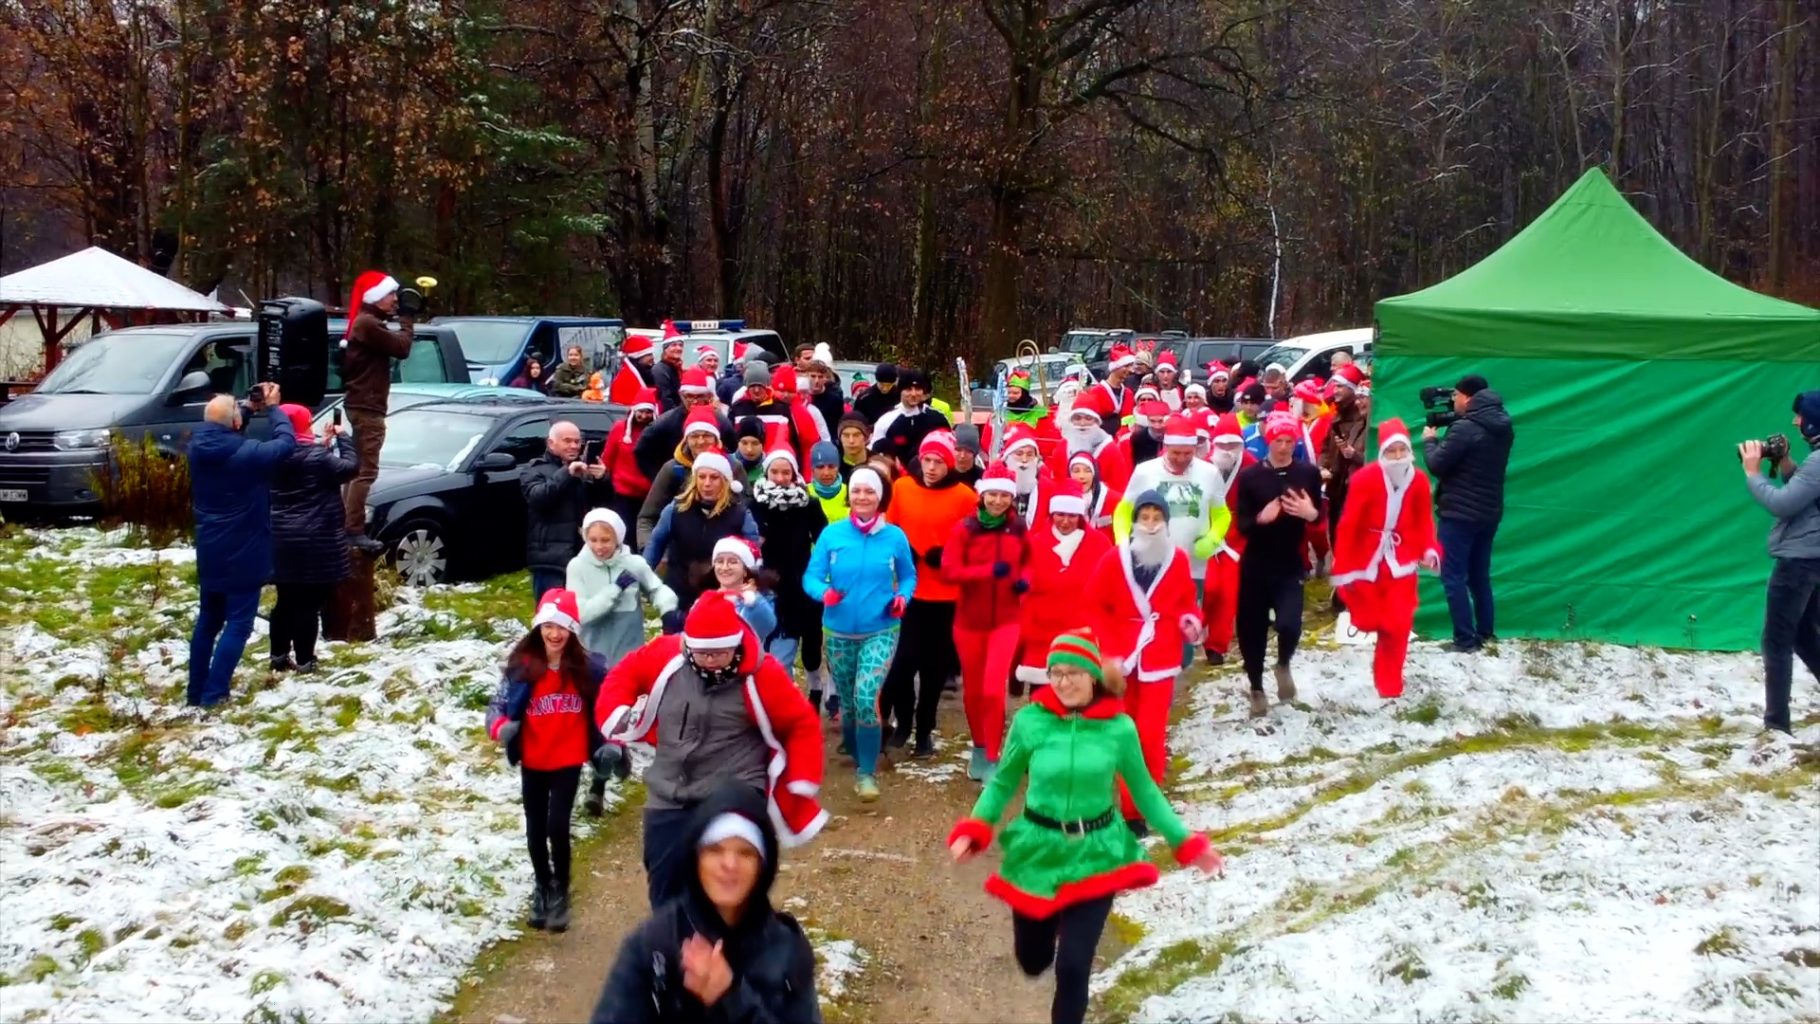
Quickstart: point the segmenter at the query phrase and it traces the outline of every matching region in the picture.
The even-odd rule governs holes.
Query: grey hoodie
[[[1746,479],[1753,497],[1778,520],[1769,535],[1768,550],[1773,558],[1820,559],[1820,449],[1812,452],[1801,462],[1792,478],[1784,485],[1779,487],[1762,474],[1753,474]]]

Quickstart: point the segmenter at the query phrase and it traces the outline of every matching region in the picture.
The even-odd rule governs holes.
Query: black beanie
[[[1482,376],[1477,374],[1470,374],[1461,378],[1456,387],[1456,391],[1469,397],[1473,396],[1489,387],[1487,380]]]
[[[898,369],[896,365],[888,362],[877,364],[875,371],[875,380],[879,383],[891,384],[898,381]]]
[[[739,420],[736,426],[736,438],[741,439],[748,437],[752,437],[762,441],[766,440],[766,433],[764,421],[756,416],[745,416]]]

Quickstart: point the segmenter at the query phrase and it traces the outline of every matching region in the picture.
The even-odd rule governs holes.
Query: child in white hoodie
[[[660,615],[676,610],[678,599],[639,554],[624,544],[625,524],[613,510],[596,507],[583,518],[582,533],[587,546],[567,564],[567,588],[578,596],[582,641],[588,651],[604,658],[609,667],[645,643],[645,611],[641,597]]]

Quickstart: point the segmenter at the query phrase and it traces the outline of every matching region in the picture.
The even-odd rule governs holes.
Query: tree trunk
[[[988,248],[982,295],[982,351],[967,351],[971,366],[985,356],[1011,354],[1018,336],[1018,296],[1023,267],[1022,234],[1028,203],[1028,194],[1019,186],[1001,183],[991,188]]]
[[[375,575],[375,560],[358,552],[350,552],[351,576],[336,588],[324,610],[323,635],[326,640],[369,642],[376,638]]]
[[[1770,190],[1768,220],[1768,288],[1779,294],[1789,284],[1793,247],[1790,214],[1793,206],[1796,156],[1790,143],[1788,126],[1793,119],[1794,82],[1801,35],[1796,29],[1796,3],[1786,2],[1779,5],[1781,15],[1777,29],[1781,37],[1774,83],[1774,111],[1769,127]]]

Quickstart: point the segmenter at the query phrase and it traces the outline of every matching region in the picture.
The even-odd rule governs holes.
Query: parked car
[[[420,585],[458,578],[477,578],[524,567],[526,512],[519,481],[521,468],[544,452],[550,424],[560,419],[574,422],[581,430],[587,452],[598,453],[609,429],[627,413],[616,405],[556,399],[539,401],[472,399],[417,404],[388,416],[386,438],[380,454],[380,471],[369,496],[368,532],[387,546],[386,558],[407,582]]]
[[[1115,334],[1108,334],[1094,343],[1092,348],[1080,358],[1096,379],[1104,378],[1110,359],[1111,349],[1116,345],[1122,345],[1133,349],[1146,348],[1155,353],[1160,345],[1186,340],[1188,336],[1185,331],[1172,330],[1152,333],[1136,333],[1122,332]]]
[[[1167,350],[1175,353],[1178,365],[1185,371],[1191,370],[1195,381],[1206,382],[1208,364],[1217,360],[1230,367],[1241,360],[1255,359],[1276,343],[1270,339],[1205,337],[1163,341],[1158,346],[1157,353]]]
[[[1375,328],[1368,327],[1314,333],[1286,339],[1268,349],[1258,357],[1260,368],[1279,363],[1285,367],[1292,382],[1312,377],[1326,378],[1331,373],[1333,353],[1343,350],[1350,351],[1358,363],[1369,364],[1375,338]]]
[[[622,319],[573,316],[438,316],[430,323],[454,330],[468,359],[468,379],[477,384],[498,384],[514,380],[525,367],[529,358],[535,357],[547,368],[562,360],[571,346],[580,345],[591,367],[603,368],[618,351],[627,333]]]
[[[853,396],[852,387],[855,380],[865,380],[870,384],[875,380],[878,363],[850,360],[836,360],[831,367],[834,372],[844,400],[850,403]]]
[[[1087,328],[1075,328],[1064,333],[1059,344],[1049,351],[1083,357],[1099,343],[1113,337],[1124,337],[1136,333],[1129,328],[1111,329]]]
[[[255,381],[256,323],[249,321],[132,328],[97,335],[71,349],[34,391],[0,406],[0,507],[35,513],[86,514],[99,510],[99,497],[92,488],[96,473],[108,464],[109,448],[116,438],[136,444],[143,436],[174,457],[185,449],[207,403],[217,393],[246,395]],[[393,363],[393,378],[396,383],[408,375],[418,381],[465,380],[466,365],[458,341],[447,331],[419,329],[410,357]],[[340,347],[328,341],[340,337],[340,327],[332,324],[325,344],[330,344],[328,393],[320,407],[341,400]],[[266,428],[262,419],[250,427],[256,433]]]
[[[702,344],[712,345],[716,350],[724,367],[731,361],[731,351],[737,343],[755,345],[762,351],[767,362],[774,363],[790,358],[780,335],[774,330],[748,328],[744,320],[674,320],[673,324],[687,339],[685,357],[685,364],[694,365],[693,349]],[[638,335],[648,337],[657,343],[664,333],[658,328],[628,328],[627,336]]]
[[[1046,382],[1048,388],[1052,389],[1071,373],[1085,374],[1086,364],[1076,356],[1066,353],[1046,353],[1033,357],[1015,357],[997,360],[991,367],[991,375],[986,379],[973,382],[974,389],[994,389],[1000,372],[1008,373],[1015,368],[1026,368],[1031,373],[1034,385]]]
[[[551,400],[545,393],[529,389],[456,382],[450,383],[394,383],[389,392],[387,415],[418,405],[455,401],[546,402]],[[313,417],[313,428],[320,436],[343,408],[343,395],[334,395]],[[344,415],[340,423],[341,428],[350,438],[354,435],[351,423]]]

